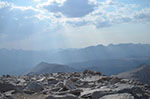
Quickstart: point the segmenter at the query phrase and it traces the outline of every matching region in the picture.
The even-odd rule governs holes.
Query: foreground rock
[[[100,99],[134,99],[134,98],[131,94],[125,93],[121,94],[114,94],[101,97]]]
[[[34,75],[14,76],[6,76],[0,77],[0,98],[5,99],[150,99],[150,86],[146,84],[143,84],[139,82],[133,80],[123,79],[116,77],[112,76],[110,77],[102,75],[101,73],[87,70],[84,70],[86,71],[80,73],[76,72],[72,73],[56,73],[44,74]]]
[[[0,92],[4,92],[12,90],[16,90],[16,87],[13,85],[9,83],[3,82],[4,83],[0,83]]]
[[[61,95],[57,96],[59,95],[55,96],[57,95],[53,96],[53,95],[47,97],[44,99],[80,99],[75,96],[73,95],[65,95],[59,96]]]
[[[25,89],[26,94],[27,93],[31,93],[32,95],[32,92],[39,92],[43,90],[44,89],[42,85],[36,82],[30,82]]]

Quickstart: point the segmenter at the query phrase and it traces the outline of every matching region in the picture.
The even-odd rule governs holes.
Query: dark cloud
[[[85,16],[94,10],[94,5],[91,4],[87,1],[89,0],[66,0],[62,6],[59,6],[59,4],[55,2],[55,3],[48,5],[43,6],[43,8],[47,9],[49,12],[53,12],[55,13],[60,12],[64,15],[68,17],[83,17]]]

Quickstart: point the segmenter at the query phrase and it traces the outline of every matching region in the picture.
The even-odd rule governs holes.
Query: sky
[[[45,50],[61,48],[81,48],[93,45],[101,44],[106,45],[113,43],[115,44],[122,43],[139,43],[150,44],[150,0],[0,0],[0,48],[14,49],[35,50]]]

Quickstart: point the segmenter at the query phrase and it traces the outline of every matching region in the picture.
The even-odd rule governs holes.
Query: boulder
[[[42,90],[44,89],[42,85],[36,82],[31,82],[27,85],[26,90],[36,91],[35,92],[43,91]]]
[[[131,94],[127,93],[122,93],[120,94],[113,94],[104,96],[98,99],[134,99],[134,98]],[[93,98],[91,99],[95,99],[97,98]]]
[[[95,89],[91,90],[87,90],[81,93],[81,97],[84,98],[97,99],[98,99],[103,96],[111,94],[113,94],[113,92],[107,91],[102,91],[99,89]]]
[[[73,89],[75,90],[70,90],[69,93],[77,96],[80,96],[81,92],[83,92],[83,90],[79,89]]]
[[[45,98],[46,99],[79,99],[79,98],[73,95],[51,95]]]
[[[6,96],[12,96],[13,93],[14,95],[15,91],[16,90],[10,90],[12,91],[8,91],[4,93]]]
[[[59,81],[54,78],[50,78],[47,80],[49,85],[53,84],[57,84]]]
[[[101,73],[99,72],[89,70],[85,70],[84,69],[83,74],[90,75],[101,75]]]
[[[111,77],[110,82],[113,84],[120,82],[121,82],[121,79],[117,77]]]
[[[6,82],[2,83],[0,81],[0,92],[3,92],[1,93],[12,90],[16,90],[16,86],[13,86],[15,85],[8,83],[4,83]]]
[[[68,90],[72,90],[77,88],[73,82],[69,80],[65,80],[64,83],[64,88]]]
[[[136,99],[148,99],[149,97],[150,96],[146,95],[142,89],[138,87],[135,87],[131,88],[126,88],[119,91],[117,92],[120,93],[126,93],[124,92],[132,94]]]
[[[93,99],[98,99],[103,96],[106,95],[111,94],[108,92],[98,91],[94,91],[96,92],[93,92],[91,96],[92,98]]]

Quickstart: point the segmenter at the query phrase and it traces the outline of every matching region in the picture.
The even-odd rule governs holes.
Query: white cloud
[[[137,11],[133,14],[135,22],[150,22],[150,8],[145,8],[139,11]]]
[[[34,8],[30,7],[25,7],[15,6],[14,4],[6,2],[1,2],[0,5],[1,6],[2,4],[6,6],[1,7],[0,10],[0,33],[4,33],[2,34],[7,35],[7,39],[5,36],[5,38],[1,36],[1,40],[6,41],[20,40],[26,38],[27,38],[32,34],[38,32],[42,32],[44,27],[45,29],[49,23],[50,22],[46,22],[48,23],[41,21],[37,18],[34,16],[40,13],[40,11]],[[1,41],[0,43],[2,43]]]
[[[9,12],[13,13],[14,17],[16,17],[12,19],[26,18],[24,19],[31,18],[36,18],[42,21],[47,20],[51,23],[48,24],[63,24],[61,25],[71,24],[72,26],[76,26],[93,25],[97,27],[98,28],[104,27],[108,27],[114,24],[119,24],[123,23],[136,22],[149,21],[149,12],[150,12],[148,8],[138,10],[135,8],[138,8],[138,5],[132,4],[128,4],[122,5],[124,4],[114,0],[99,1],[95,0],[49,0],[47,2],[43,2],[38,4],[37,7],[28,6],[28,7],[21,6],[17,6],[11,3],[5,2],[0,2],[0,6],[1,8],[4,7],[8,9],[8,11],[11,10],[13,10]],[[3,17],[3,11],[1,11],[1,17]],[[18,18],[18,14],[15,14],[18,13],[19,13],[19,16],[22,16]],[[44,10],[43,8],[42,10],[42,7],[46,9]],[[46,11],[47,8],[48,11]],[[13,15],[8,15],[11,16]]]
[[[9,5],[12,5],[7,2],[0,2],[0,9],[6,7],[11,6]]]
[[[32,0],[35,2],[40,2],[42,0]]]
[[[46,2],[41,3],[36,7],[39,9],[43,10],[45,13],[37,15],[35,16],[38,17],[40,19],[48,18],[53,20],[50,20],[56,23],[56,24],[59,23],[63,25],[66,24],[70,24],[73,26],[79,26],[88,25],[90,24],[95,26],[98,28],[110,26],[114,24],[119,24],[133,22],[141,20],[142,22],[142,20],[146,20],[146,15],[147,17],[149,16],[144,14],[142,15],[143,19],[138,19],[137,17],[141,17],[141,15],[136,17],[136,13],[134,12],[140,12],[142,9],[139,10],[139,5],[127,3],[128,4],[121,3],[115,0],[107,0],[103,1],[93,0],[49,0]],[[45,10],[46,8],[48,11]],[[143,12],[145,13],[144,10]],[[43,8],[45,9],[42,9]]]

